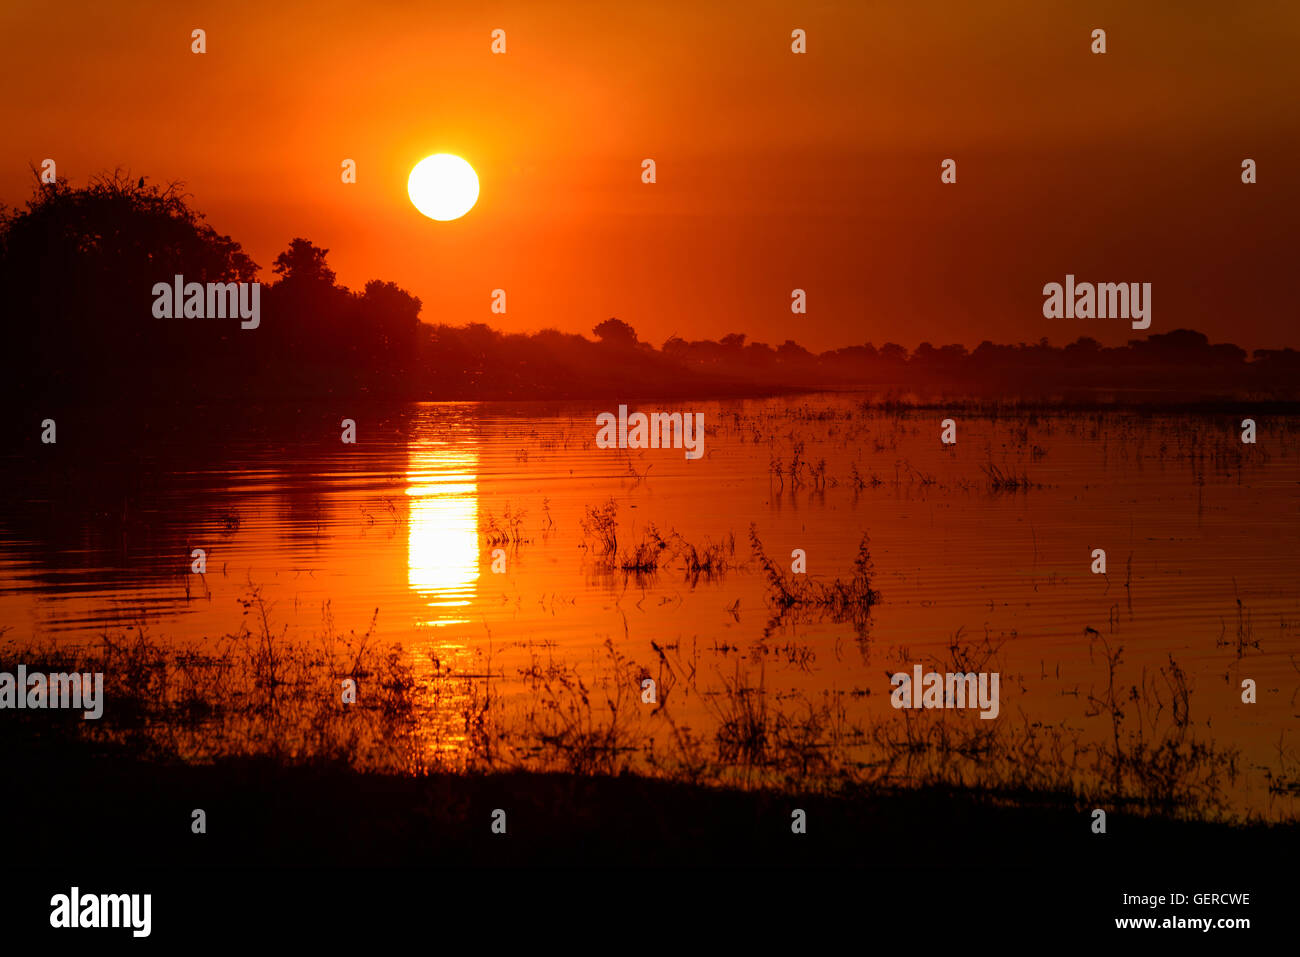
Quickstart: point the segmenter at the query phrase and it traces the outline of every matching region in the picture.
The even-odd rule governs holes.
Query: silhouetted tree
[[[287,282],[310,284],[317,284],[333,287],[336,281],[335,272],[326,265],[327,249],[320,248],[305,239],[296,238],[291,241],[289,248],[277,257],[272,268],[274,273]]]
[[[237,242],[213,229],[190,207],[179,185],[147,186],[120,172],[94,178],[86,188],[72,189],[65,180],[37,186],[25,209],[5,211],[0,222],[0,300],[9,314],[23,319],[9,324],[4,359],[5,386],[28,395],[38,392],[62,398],[148,388],[167,398],[184,389],[186,381],[232,358],[237,324],[169,321],[153,317],[154,285],[182,275],[186,282],[253,281],[258,269]],[[156,374],[142,380],[129,370],[152,367]]]
[[[596,325],[592,331],[597,336],[598,340],[612,346],[630,348],[638,344],[638,337],[632,326],[625,322],[616,318],[610,318]]]
[[[1300,355],[1293,349],[1246,351],[1181,328],[1108,349],[1089,336],[1057,349],[1044,338],[1033,344],[934,345],[923,341],[912,354],[898,343],[853,346],[815,354],[789,338],[776,349],[734,331],[717,340],[670,337],[659,350],[639,340],[631,324],[611,317],[592,328],[596,340],[548,329],[534,335],[504,334],[478,322],[459,327],[421,322],[421,301],[393,283],[372,279],[358,294],[339,284],[325,249],[297,236],[271,265],[275,281],[263,288],[261,326],[244,331],[237,320],[163,319],[152,315],[155,283],[256,282],[257,267],[234,240],[207,225],[175,185],[160,189],[118,172],[74,190],[64,181],[38,186],[24,210],[0,209],[0,300],[7,316],[5,349],[0,349],[0,390],[48,408],[50,398],[106,402],[254,397],[387,396],[398,398],[497,398],[761,391],[766,388],[983,387],[1009,394],[1065,389],[1248,389],[1254,394],[1294,395]]]

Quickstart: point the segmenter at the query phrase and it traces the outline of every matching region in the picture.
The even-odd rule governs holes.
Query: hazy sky
[[[1152,282],[1152,333],[1187,325],[1250,348],[1297,344],[1293,273],[1300,197],[1300,3],[1218,3],[784,2],[317,2],[300,4],[132,3],[9,4],[0,14],[2,203],[24,203],[34,182],[27,165],[51,156],[74,185],[116,166],[157,181],[182,180],[211,225],[239,240],[265,271],[295,235],[325,246],[341,281],[358,289],[368,278],[392,279],[423,299],[425,321],[483,321],[503,329],[584,331],[611,315],[632,323],[644,339],[716,337],[735,330],[775,345],[791,337],[815,349],[865,342],[1069,341],[1084,333],[1115,344],[1140,335],[1121,320],[1045,320],[1042,285],[1053,281]],[[462,220],[440,224],[418,214],[405,195],[409,168],[433,152],[458,153],[475,166],[483,188],[478,206]],[[790,291],[807,290],[808,315],[790,315]],[[957,184],[940,184],[940,161],[957,160]],[[191,29],[207,30],[207,54],[190,53]],[[340,183],[342,159],[357,160],[358,184]],[[1258,184],[1241,184],[1241,160],[1257,160]],[[658,183],[641,184],[641,159],[656,159]],[[491,290],[507,290],[508,313],[491,314]],[[1092,29],[1107,30],[1107,54],[1090,53]],[[808,53],[790,52],[793,28],[807,30]],[[490,53],[492,29],[506,30],[507,54]]]

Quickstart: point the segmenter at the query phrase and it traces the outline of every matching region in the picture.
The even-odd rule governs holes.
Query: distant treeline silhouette
[[[790,339],[775,347],[734,332],[718,341],[671,337],[659,348],[639,340],[633,327],[615,318],[594,326],[594,339],[550,329],[533,334],[505,334],[479,322],[461,326],[422,322],[420,300],[391,282],[372,280],[359,293],[339,285],[322,248],[296,237],[272,265],[273,280],[262,289],[260,326],[245,330],[237,319],[155,318],[153,287],[180,274],[187,283],[253,282],[259,269],[235,240],[212,229],[175,184],[160,188],[115,172],[74,190],[65,181],[39,186],[24,209],[0,209],[0,301],[7,315],[1,389],[11,401],[56,403],[199,402],[235,397],[247,399],[362,397],[406,399],[621,397],[680,394],[747,394],[788,389],[863,388],[900,392],[957,389],[1022,396],[1083,390],[1171,390],[1210,395],[1245,394],[1292,398],[1300,367],[1300,353],[1293,349],[1246,351],[1183,328],[1109,348],[1086,336],[1061,349],[1046,344],[920,346],[911,352],[896,343],[858,345],[815,354]]]

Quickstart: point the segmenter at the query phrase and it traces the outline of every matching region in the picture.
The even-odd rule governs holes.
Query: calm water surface
[[[1174,660],[1188,677],[1192,727],[1219,747],[1240,749],[1233,807],[1276,818],[1294,815],[1294,799],[1268,794],[1269,778],[1297,756],[1300,664],[1300,432],[1292,420],[1261,420],[1258,445],[1240,444],[1236,416],[1069,412],[998,417],[938,409],[898,413],[862,408],[858,396],[692,403],[706,417],[705,457],[689,462],[680,450],[597,450],[594,404],[421,404],[382,413],[321,412],[282,426],[210,426],[196,437],[182,423],[116,452],[112,442],[79,454],[75,420],[60,421],[59,465],[44,463],[37,445],[11,450],[4,462],[8,500],[0,509],[0,618],[7,639],[78,643],[142,626],[157,640],[202,644],[245,627],[249,594],[259,588],[276,626],[290,640],[368,629],[419,661],[497,677],[501,694],[526,693],[518,675],[540,655],[597,670],[610,640],[622,655],[657,675],[658,646],[692,669],[701,688],[760,673],[772,700],[838,700],[846,711],[888,717],[889,672],[942,663],[953,634],[994,641],[1002,683],[1002,722],[1065,722],[1087,736],[1107,733],[1109,718],[1088,715],[1087,697],[1108,683],[1101,641],[1123,648],[1122,677],[1139,684]],[[812,578],[846,577],[866,531],[881,599],[866,624],[776,617],[749,542],[751,524],[767,553],[788,571],[792,549],[804,549]],[[589,507],[616,502],[619,545],[633,545],[652,525],[696,545],[735,542],[734,567],[719,575],[691,577],[676,561],[647,575],[608,568],[583,526]],[[686,707],[699,732],[717,717],[703,695]],[[338,421],[349,414],[358,421],[358,444],[342,445]],[[958,419],[958,444],[942,447],[939,420]],[[207,550],[207,574],[189,575],[192,548]],[[1259,703],[1241,704],[1242,678],[1258,682]],[[1107,551],[1108,575],[1089,572],[1095,547]],[[1027,489],[997,484],[998,473],[1029,480]]]

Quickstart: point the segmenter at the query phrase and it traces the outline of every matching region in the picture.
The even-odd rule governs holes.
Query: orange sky
[[[571,2],[461,3],[135,3],[123,12],[99,3],[11,4],[0,13],[1,131],[0,202],[19,205],[31,192],[30,164],[51,156],[74,185],[115,166],[156,181],[181,180],[214,227],[235,237],[265,270],[295,235],[327,247],[340,280],[358,289],[369,278],[393,279],[423,299],[425,321],[483,321],[503,329],[584,331],[612,314],[631,322],[647,341],[741,333],[776,344],[791,337],[814,349],[864,342],[1069,341],[1084,333],[1115,344],[1139,335],[1123,321],[1043,319],[1041,287],[1072,272],[1081,280],[1152,282],[1153,333],[1187,325],[1250,348],[1297,344],[1290,281],[1300,190],[1300,7],[1293,3],[973,3]],[[460,222],[436,223],[418,214],[404,193],[409,168],[434,151],[464,155],[480,173],[480,203]],[[790,290],[808,290],[808,316],[790,315]],[[939,162],[958,160],[958,184],[940,185]],[[1107,29],[1109,53],[1089,53],[1092,28]],[[1240,184],[1242,158],[1258,161],[1258,185]],[[508,314],[490,313],[490,291],[507,289]],[[808,31],[808,54],[790,53],[792,28]],[[358,184],[339,182],[344,157],[358,161]],[[657,160],[658,184],[640,183],[640,161]],[[491,29],[507,30],[508,53],[490,53]],[[190,53],[192,28],[207,30],[208,53]]]

